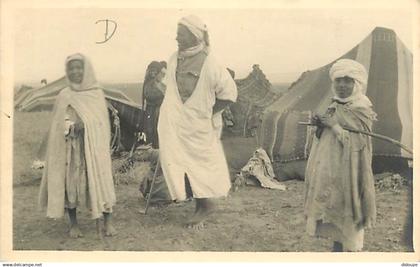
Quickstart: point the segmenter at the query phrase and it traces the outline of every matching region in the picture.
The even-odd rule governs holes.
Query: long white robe
[[[83,62],[83,78],[80,84],[73,83],[66,77],[68,86],[59,93],[55,102],[51,127],[49,132],[46,163],[40,187],[39,201],[40,207],[47,208],[47,217],[54,218],[59,218],[64,215],[65,201],[65,194],[72,196],[73,192],[65,192],[70,189],[66,184],[72,174],[66,173],[69,164],[67,152],[71,157],[71,151],[66,148],[65,122],[69,105],[83,122],[84,129],[83,140],[83,148],[87,179],[88,202],[93,220],[101,217],[103,212],[112,212],[112,208],[115,204],[116,199],[112,174],[110,146],[110,127],[107,106],[103,91],[97,82],[92,65],[87,57],[81,54],[75,54],[67,57],[65,64],[66,68],[71,60],[78,60]]]
[[[47,217],[54,218],[59,218],[64,215],[65,199],[65,192],[66,162],[67,158],[66,149],[66,140],[64,134],[64,119],[66,115],[67,106],[71,106],[77,113],[83,122],[85,128],[84,133],[84,150],[86,162],[87,174],[87,181],[90,203],[91,214],[93,219],[101,217],[103,212],[110,212],[115,204],[116,200],[112,175],[110,149],[109,145],[110,141],[110,128],[107,108],[103,91],[100,89],[81,91],[76,91],[69,88],[66,88],[61,91],[56,100],[51,128],[49,133],[48,150],[46,160],[46,165],[43,175],[40,188],[39,202],[41,206],[47,208]]]
[[[210,198],[226,196],[231,186],[228,168],[220,138],[223,125],[221,111],[213,115],[213,109],[216,99],[236,101],[237,95],[236,84],[226,69],[218,64],[210,53],[205,60],[196,88],[190,97],[183,103],[179,94],[176,80],[177,52],[169,59],[166,80],[167,90],[161,107],[158,128],[161,166],[173,201],[186,199],[185,181],[184,174],[188,175],[194,198]]]

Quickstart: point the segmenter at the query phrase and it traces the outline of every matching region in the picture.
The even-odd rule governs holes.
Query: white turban
[[[353,90],[352,95],[344,99],[337,96],[335,90],[334,85],[332,85],[332,91],[334,95],[334,99],[340,100],[342,102],[347,102],[352,101],[359,100],[363,99],[363,102],[369,101],[365,95],[368,77],[368,75],[364,66],[356,61],[349,59],[341,59],[333,64],[329,72],[330,79],[334,82],[335,78],[341,78],[346,76],[352,78],[355,82]]]
[[[190,15],[180,19],[179,24],[186,26],[190,31],[200,42],[204,42],[205,40],[205,34],[207,31],[207,26],[203,23],[201,19],[194,15]]]
[[[333,65],[330,70],[329,74],[332,81],[333,81],[337,78],[343,77],[347,76],[354,79],[355,80],[359,81],[362,85],[366,86],[367,82],[368,75],[364,66],[356,61],[349,59],[341,59],[336,62]]]

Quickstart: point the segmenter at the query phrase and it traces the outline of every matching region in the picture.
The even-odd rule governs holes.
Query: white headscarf
[[[368,75],[364,66],[356,61],[349,59],[341,59],[333,64],[329,72],[330,78],[333,83],[336,78],[346,77],[345,76],[354,79],[354,86],[352,94],[346,98],[341,98],[337,95],[333,84],[331,89],[334,95],[333,99],[335,99],[341,102],[352,102],[355,104],[372,106],[371,102],[365,94],[366,90]]]
[[[202,51],[209,52],[209,43],[208,36],[207,27],[198,16],[190,15],[185,17],[181,18],[178,24],[187,27],[190,32],[196,37],[198,41],[197,45],[184,50],[179,52],[178,57],[183,58],[193,56],[197,54]]]
[[[205,43],[205,35],[207,32],[207,26],[203,23],[201,19],[194,15],[190,15],[180,19],[179,24],[186,26],[194,36],[198,39],[200,43]]]
[[[92,89],[99,88],[100,86],[98,82],[97,82],[95,74],[92,66],[88,58],[82,54],[81,53],[77,53],[67,57],[65,63],[65,67],[66,79],[71,89],[79,91]],[[78,60],[82,62],[83,62],[83,67],[84,69],[82,82],[79,84],[74,83],[69,80],[67,73],[67,69],[68,63],[73,60]]]

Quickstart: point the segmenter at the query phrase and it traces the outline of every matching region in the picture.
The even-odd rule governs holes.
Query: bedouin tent
[[[143,111],[140,105],[133,101],[125,94],[118,90],[108,88],[104,88],[105,97],[108,103],[113,137],[117,135],[120,137],[114,141],[115,149],[124,150],[129,150],[135,141],[136,139],[135,133],[143,130]],[[18,111],[29,112],[48,110],[52,110],[56,98],[59,92],[67,86],[67,83],[65,77],[63,77],[42,87],[28,90],[20,90],[15,96],[15,107]],[[40,158],[42,158],[45,153],[46,140],[44,140],[40,147]]]
[[[253,135],[252,130],[258,126],[257,124],[259,119],[260,112],[277,98],[277,94],[272,90],[272,86],[271,84],[257,64],[255,64],[251,73],[246,78],[235,80],[238,90],[238,97],[236,103],[232,104],[230,107],[233,117],[234,124],[232,128],[234,135],[239,136],[248,136]]]
[[[393,30],[380,27],[377,27],[363,40],[352,49],[338,59],[346,58],[355,60],[364,65],[369,75],[366,94],[372,102],[374,110],[378,115],[378,120],[373,123],[373,132],[392,138],[412,149],[413,145],[413,85],[412,54],[397,36]],[[303,178],[313,132],[311,128],[298,124],[299,121],[308,121],[311,114],[324,112],[331,101],[332,94],[329,70],[336,60],[317,69],[305,72],[294,82],[286,93],[267,107],[264,111],[263,119],[257,133],[259,146],[265,149],[272,161],[277,176],[282,179],[287,178]],[[373,167],[376,172],[382,171],[388,168],[393,169],[406,168],[412,155],[398,146],[376,138],[372,138],[373,148]]]

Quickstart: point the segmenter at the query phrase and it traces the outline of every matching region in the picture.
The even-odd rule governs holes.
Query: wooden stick
[[[145,215],[147,214],[148,209],[151,198],[152,192],[153,194],[153,189],[155,182],[157,176],[158,170],[160,167],[160,157],[158,157],[154,173],[152,180],[152,181],[148,195],[147,194],[146,205],[144,211],[139,211]]]
[[[396,140],[389,137],[383,135],[370,132],[362,130],[355,129],[345,126],[340,126],[345,130],[346,130],[350,132],[363,134],[389,142],[400,147],[412,155],[413,155],[413,151],[409,148],[403,144]],[[299,125],[313,126],[317,126],[316,125],[308,122],[298,122]]]

